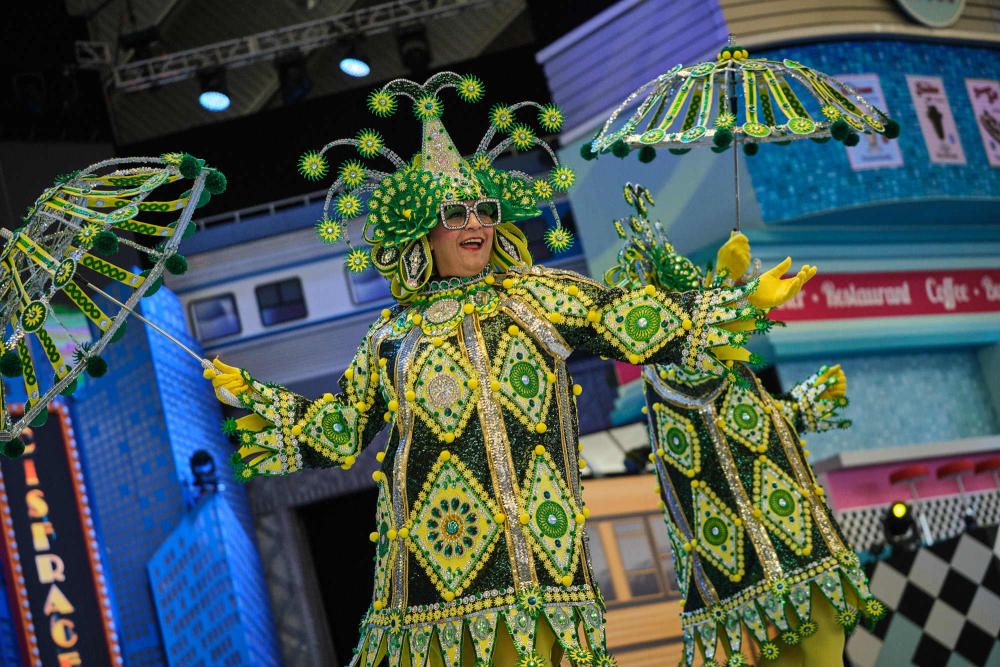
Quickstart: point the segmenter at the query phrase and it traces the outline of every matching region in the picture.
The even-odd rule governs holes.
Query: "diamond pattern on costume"
[[[499,397],[504,406],[511,410],[526,427],[533,429],[536,424],[545,421],[551,403],[554,381],[549,379],[554,376],[535,346],[522,331],[513,336],[506,332],[502,337],[494,364],[493,373],[500,383]]]
[[[817,580],[820,590],[830,603],[839,611],[844,609],[846,605],[846,601],[840,577],[836,571],[827,571],[820,576]]]
[[[749,604],[742,608],[741,616],[744,626],[748,628],[758,642],[759,643],[766,641],[768,637],[767,630],[755,605]]]
[[[307,438],[309,443],[322,454],[328,458],[339,460],[347,456],[357,454],[360,448],[358,433],[360,429],[358,411],[352,406],[345,406],[336,401],[325,401],[321,400],[312,403],[301,421],[302,432]]]
[[[568,650],[579,645],[577,633],[577,623],[573,607],[566,605],[545,608],[545,614],[560,644],[563,648]]]
[[[792,605],[799,619],[803,620],[811,618],[811,598],[810,581],[796,584],[792,589],[788,596],[788,600]]]
[[[671,545],[675,573],[682,599],[686,599],[688,590],[690,567],[688,552],[684,548],[684,542],[679,533],[665,512],[664,517],[664,521],[668,538]]]
[[[717,647],[717,630],[716,623],[704,623],[696,628],[701,639],[702,646],[706,660],[713,660]]]
[[[661,301],[647,294],[634,292],[617,300],[605,309],[601,321],[602,326],[611,337],[611,342],[626,352],[644,357],[654,352],[676,336],[681,326],[682,317]]]
[[[467,622],[473,642],[477,659],[484,664],[490,664],[495,644],[495,636],[499,613],[495,611],[478,613]]]
[[[475,389],[468,386],[469,379],[474,376],[474,371],[468,363],[449,342],[443,342],[441,346],[427,346],[418,358],[414,368],[407,381],[407,390],[415,393],[414,404],[416,413],[443,441],[449,433],[454,439],[459,437],[467,424],[476,404],[479,389],[477,384]]]
[[[722,571],[734,581],[741,579],[744,573],[744,527],[738,518],[713,491],[701,482],[694,491],[693,504],[695,515],[695,542],[697,551],[713,565]]]
[[[377,660],[379,656],[385,633],[383,629],[378,627],[371,627],[369,633],[367,646],[365,654],[365,667],[373,667],[377,664]]]
[[[592,648],[605,646],[605,636],[604,617],[599,607],[593,603],[588,603],[577,608],[584,622],[583,627],[589,643]]]
[[[448,592],[457,596],[476,576],[494,549],[501,528],[494,518],[497,510],[482,487],[462,463],[453,457],[440,458],[432,469],[414,506],[408,544],[441,595]]]
[[[771,424],[764,404],[750,391],[734,384],[730,388],[723,403],[721,411],[721,430],[728,436],[756,452],[766,451],[771,431]]]
[[[662,379],[668,379],[681,385],[690,386],[696,386],[710,380],[718,379],[717,377],[697,370],[689,370],[677,364],[662,364],[657,366],[657,371],[666,373],[667,377]]]
[[[565,576],[574,574],[578,563],[577,555],[582,534],[582,529],[575,519],[580,512],[547,451],[546,453],[534,455],[531,467],[522,485],[522,507],[530,518],[527,525],[535,550],[541,558],[546,569],[552,577],[558,580]]]
[[[542,278],[526,278],[520,283],[531,300],[536,302],[542,311],[556,312],[569,318],[586,318],[590,305],[589,299],[581,293],[571,295],[563,289],[566,285]]]
[[[433,626],[429,625],[425,625],[412,628],[408,631],[409,637],[410,649],[411,667],[423,667],[426,663],[429,652],[430,642],[432,634]]]
[[[753,498],[754,506],[767,526],[794,551],[800,553],[804,550],[811,551],[812,543],[812,519],[805,495],[789,476],[763,455],[754,462],[754,475]]]
[[[532,617],[524,611],[517,608],[511,608],[505,612],[505,618],[509,633],[520,655],[530,654],[533,650],[535,637],[537,626],[537,619]]]
[[[347,392],[353,401],[361,400],[367,402],[374,393],[377,384],[372,381],[372,375],[370,363],[370,356],[367,344],[363,344],[358,349],[349,367],[350,377],[347,384]]]
[[[658,454],[663,460],[676,468],[688,477],[695,477],[701,470],[701,445],[693,422],[687,417],[662,403],[653,403],[655,418]]]
[[[442,656],[445,667],[459,667],[461,663],[461,650],[463,621],[461,619],[440,623],[437,628],[438,639],[441,647]]]
[[[391,494],[385,481],[379,481],[377,484],[379,491],[376,509],[376,528],[374,532],[378,535],[376,546],[376,562],[374,592],[374,599],[384,603],[388,602],[391,577],[391,569],[390,565],[394,560],[396,541],[388,539],[388,532],[395,527],[392,511]]]

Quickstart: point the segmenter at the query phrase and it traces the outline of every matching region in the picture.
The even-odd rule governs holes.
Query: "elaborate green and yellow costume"
[[[745,665],[744,641],[756,642],[756,653],[766,660],[809,648],[801,643],[821,629],[820,618],[839,628],[853,629],[860,613],[878,618],[885,610],[871,595],[857,557],[839,529],[810,466],[798,432],[850,426],[836,415],[847,399],[828,397],[834,382],[826,367],[795,387],[787,396],[775,397],[766,391],[747,363],[733,364],[734,377],[722,378],[667,363],[645,366],[643,373],[653,461],[684,607],[682,622],[686,665],[691,666],[699,652],[708,664]],[[648,190],[626,185],[626,199],[639,214],[615,223],[620,235],[628,240],[606,281],[624,287],[634,283],[655,284],[658,289],[683,292],[732,287],[740,276],[705,275],[691,262],[674,251],[656,224],[647,219]],[[840,664],[841,648],[823,664]]]
[[[371,327],[341,381],[341,393],[310,400],[252,378],[245,370],[222,378],[217,385],[240,389],[226,400],[254,413],[229,424],[241,444],[233,462],[240,479],[286,474],[310,467],[350,466],[382,427],[392,430],[375,479],[379,492],[373,541],[377,543],[374,597],[363,623],[355,664],[371,666],[387,657],[390,665],[553,664],[564,654],[577,665],[613,665],[605,649],[603,603],[592,577],[584,525],[588,512],[580,495],[576,387],[567,373],[566,359],[575,348],[636,363],[674,362],[693,372],[724,372],[712,349],[743,344],[748,334],[730,330],[732,323],[755,320],[761,313],[744,301],[756,284],[678,294],[648,286],[630,291],[611,288],[574,273],[532,266],[523,235],[513,225],[497,227],[491,262],[478,277],[443,279],[425,278],[426,232],[436,224],[425,201],[437,187],[457,190],[459,199],[496,195],[507,219],[525,215],[545,190],[527,177],[466,163],[452,146],[435,114],[426,120],[422,155],[379,180],[369,206],[368,232],[375,264],[392,282],[401,303],[385,311]],[[438,99],[428,85],[394,82],[371,96],[373,110],[395,106],[389,91],[407,91],[420,104]],[[400,198],[400,183],[417,190],[425,209],[384,202]],[[491,134],[500,126],[517,128],[506,115],[514,107],[494,107]],[[472,79],[437,74],[431,82],[448,81],[462,89]],[[403,263],[393,266],[385,249],[400,251]],[[412,271],[405,256],[418,254],[420,271]],[[410,233],[403,220],[422,226],[421,233]],[[422,164],[415,181],[408,180],[416,163]],[[572,174],[557,166],[553,178]]]

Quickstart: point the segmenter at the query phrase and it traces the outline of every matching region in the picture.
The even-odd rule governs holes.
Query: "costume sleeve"
[[[385,424],[383,417],[387,404],[380,386],[380,369],[371,350],[369,334],[339,382],[341,391],[338,395],[326,394],[315,400],[309,400],[281,386],[261,382],[242,371],[250,390],[237,396],[242,406],[253,414],[228,423],[227,431],[238,436],[239,448],[231,459],[238,480],[247,481],[255,477],[285,475],[305,468],[350,467],[362,449],[367,446]]]
[[[607,287],[573,272],[550,270],[540,273],[528,272],[505,279],[505,287],[537,305],[572,348],[636,364],[657,363],[676,363],[690,372],[703,372],[718,376],[732,374],[726,365],[714,356],[713,349],[723,346],[743,347],[748,340],[751,331],[731,331],[723,326],[731,322],[762,319],[764,315],[745,300],[756,288],[756,280],[742,286],[677,293],[662,291],[650,285],[630,291]]]
[[[828,368],[824,366],[815,373],[796,385],[787,394],[773,397],[783,414],[798,432],[821,432],[837,428],[850,428],[851,420],[840,418],[839,410],[849,404],[847,397],[831,398],[820,398],[821,394],[829,387],[826,383],[818,382]]]

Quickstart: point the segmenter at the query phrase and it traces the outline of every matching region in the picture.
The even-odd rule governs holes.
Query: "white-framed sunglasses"
[[[482,198],[470,203],[462,201],[445,201],[440,204],[440,214],[443,226],[450,230],[458,230],[466,227],[470,219],[470,215],[474,213],[479,223],[484,227],[493,227],[501,223],[501,211],[499,199],[493,198]]]

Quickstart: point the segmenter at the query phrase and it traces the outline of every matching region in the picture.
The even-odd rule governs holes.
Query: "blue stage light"
[[[344,73],[350,76],[358,78],[368,76],[370,73],[371,69],[368,63],[358,57],[348,56],[340,60],[339,67]]]

